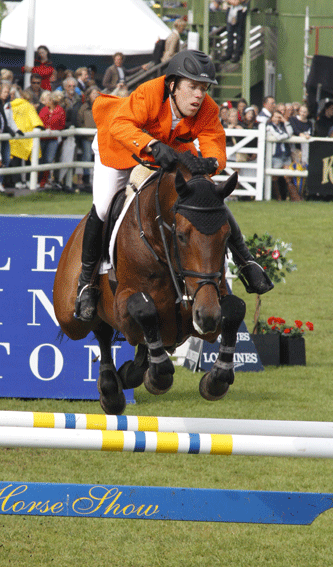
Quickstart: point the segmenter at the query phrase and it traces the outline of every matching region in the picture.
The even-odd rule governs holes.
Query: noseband
[[[159,176],[155,193],[156,219],[158,223],[168,267],[177,295],[176,303],[183,303],[186,308],[187,302],[193,303],[198,292],[204,285],[213,285],[216,290],[219,300],[221,299],[219,287],[222,275],[222,271],[211,273],[200,272],[184,269],[181,264],[180,256],[176,233],[176,219],[175,215],[171,226],[163,219],[159,199],[159,188],[164,171],[161,170]],[[181,216],[187,216],[192,213],[209,214],[220,210],[225,211],[224,205],[209,207],[205,207],[186,204],[179,197],[173,207],[174,213],[184,214]],[[139,203],[139,192],[137,192],[136,199],[136,209],[141,238],[152,254],[157,261],[162,262],[148,241],[143,230],[140,216]],[[185,278],[187,277],[199,278],[197,282],[197,287],[193,296],[189,296],[187,293],[183,294],[180,287],[180,282],[182,282],[186,291],[186,285]],[[165,232],[165,228],[171,232],[175,260],[177,267],[177,273],[172,264],[169,247]],[[187,183],[190,184],[192,180]]]

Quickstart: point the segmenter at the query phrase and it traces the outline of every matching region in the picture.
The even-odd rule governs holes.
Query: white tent
[[[55,0],[35,0],[35,21],[34,44],[35,49],[40,45],[46,45],[52,53],[82,55],[111,55],[118,51],[128,55],[144,54],[151,53],[158,38],[165,39],[171,31],[147,5],[143,0]],[[29,0],[22,0],[13,11],[6,16],[2,23],[0,38],[0,46],[8,48],[27,50],[27,39],[29,4]]]

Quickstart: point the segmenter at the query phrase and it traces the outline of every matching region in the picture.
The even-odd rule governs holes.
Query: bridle
[[[176,303],[181,303],[187,307],[187,301],[192,305],[198,292],[204,285],[213,285],[216,290],[219,300],[221,300],[219,286],[222,276],[222,271],[210,273],[200,272],[185,269],[181,264],[179,249],[177,241],[176,228],[176,219],[175,215],[171,226],[163,219],[161,209],[159,198],[159,189],[164,171],[160,169],[155,196],[155,203],[157,215],[155,220],[157,220],[161,236],[167,264],[175,289],[177,297]],[[221,211],[225,210],[223,204],[219,207],[204,207],[186,204],[178,197],[173,207],[174,214],[182,210],[195,211],[202,213],[211,213],[221,209]],[[136,210],[141,239],[157,261],[164,263],[159,257],[145,236],[143,229],[140,215],[139,200],[140,191],[136,191]],[[188,295],[185,278],[188,277],[200,278],[197,283],[198,285],[193,295]],[[169,247],[165,231],[165,228],[171,232],[174,256],[177,268],[177,272],[172,263]],[[183,284],[185,295],[181,289],[181,283]]]

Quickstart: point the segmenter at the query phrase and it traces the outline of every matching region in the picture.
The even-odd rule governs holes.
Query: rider
[[[177,161],[177,152],[184,153],[190,151],[186,156],[193,159],[196,172],[212,175],[225,168],[226,162],[225,132],[219,119],[219,107],[207,93],[210,84],[217,84],[214,65],[209,57],[201,51],[183,50],[175,55],[169,62],[165,75],[141,84],[129,97],[123,98],[102,94],[94,102],[93,113],[98,132],[92,145],[95,155],[93,190],[93,206],[88,216],[83,239],[82,264],[75,307],[77,317],[85,321],[91,321],[96,314],[99,291],[93,284],[102,246],[102,227],[110,204],[115,194],[127,184],[131,171],[137,163],[133,156],[152,161],[166,170],[173,168]],[[262,294],[272,289],[273,285],[261,267],[255,262],[245,244],[240,229],[231,213],[227,208],[231,233],[229,240],[236,265],[243,265],[242,271],[248,292]],[[196,138],[200,144],[200,157],[193,142]],[[191,159],[188,166],[191,173]]]

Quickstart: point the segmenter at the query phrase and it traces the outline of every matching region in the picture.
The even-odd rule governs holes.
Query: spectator
[[[247,106],[248,108],[248,104],[247,101],[243,98],[242,98],[237,102],[238,118],[239,122],[242,122],[243,114],[244,111]]]
[[[168,62],[175,54],[179,52],[180,48],[180,37],[186,28],[187,23],[183,18],[179,18],[174,21],[173,29],[171,33],[167,38],[165,42],[165,47],[164,52],[161,58],[162,63]]]
[[[52,83],[52,89],[53,91],[59,88],[60,87],[62,87],[62,83],[65,78],[65,73],[66,69],[65,65],[61,64],[57,66],[55,70],[56,71],[56,75],[55,79]]]
[[[237,108],[232,107],[229,111],[229,114],[227,128],[232,129],[243,129],[242,125],[239,123],[238,116],[238,112]],[[239,138],[235,136],[228,136],[226,139],[226,148],[231,147],[237,144],[240,138]],[[237,161],[237,154],[233,153],[229,156],[228,154],[228,161]]]
[[[209,9],[212,12],[216,12],[221,11],[221,0],[214,0],[210,2]]]
[[[305,105],[300,105],[298,116],[290,116],[290,123],[293,130],[293,134],[302,138],[309,139],[313,132],[312,124],[308,117],[309,115],[309,108]],[[301,150],[301,159],[296,161],[301,161],[302,166],[307,166],[309,157],[309,143],[304,143],[302,144],[296,144],[296,150]]]
[[[80,67],[75,71],[74,75],[77,80],[77,85],[81,92],[82,93],[83,93],[87,90],[88,86],[89,76],[87,67]]]
[[[78,112],[82,104],[82,95],[77,94],[76,90],[77,86],[77,80],[72,76],[68,76],[63,82],[63,92],[58,89],[53,93],[59,93],[63,94],[63,100],[59,103],[65,110],[66,119],[65,128],[77,127],[77,118]],[[73,161],[76,148],[76,139],[74,136],[70,136],[63,139],[61,145],[58,149],[59,153],[58,161],[66,163]],[[66,190],[68,190],[64,183],[65,176],[68,170],[65,168],[59,170],[59,174],[55,176],[58,180],[58,184],[56,188]],[[78,138],[78,144],[80,144],[80,138]]]
[[[263,101],[263,107],[262,109],[259,113],[257,117],[257,122],[259,123],[263,123],[267,124],[267,122],[271,119],[273,111],[275,110],[275,101],[274,97],[270,96],[266,96]]]
[[[292,103],[286,103],[285,106],[285,111],[284,115],[286,119],[290,119],[290,118],[293,114],[293,108]]]
[[[292,162],[291,157],[291,152],[289,144],[285,144],[284,141],[292,136],[293,132],[290,122],[279,112],[274,110],[271,118],[267,124],[267,134],[276,140],[273,146],[272,168],[277,169],[288,169]],[[287,190],[290,196],[290,201],[300,201],[301,199],[294,184],[292,182],[290,176],[285,176],[285,180],[287,185]],[[275,175],[272,179],[272,192],[274,197],[278,200],[282,200],[279,185],[277,182],[277,178]]]
[[[13,118],[13,114],[10,99],[10,86],[7,82],[0,85],[0,133],[5,133],[9,134],[13,137],[16,135],[23,135],[23,133],[16,124]],[[8,140],[3,140],[1,143],[1,149],[2,167],[8,167],[10,162],[10,145]],[[8,182],[4,178],[5,176],[0,175],[0,191],[4,191],[4,186],[8,186]]]
[[[227,128],[228,126],[229,114],[229,106],[227,102],[225,103],[223,103],[220,107],[220,114],[219,114],[221,122],[224,128]]]
[[[30,93],[31,97],[30,103],[31,102],[35,108],[38,113],[41,108],[40,104],[40,100],[43,90],[41,86],[42,80],[40,75],[36,73],[32,73],[30,77],[30,85],[26,90]]]
[[[299,111],[301,104],[298,102],[294,102],[292,103],[293,109],[293,115],[296,116],[299,112]]]
[[[129,69],[123,67],[124,56],[121,52],[116,52],[113,58],[114,63],[109,67],[106,70],[104,74],[102,84],[104,89],[106,93],[112,94],[116,88],[126,88],[126,77],[135,73],[141,69],[146,69],[148,65],[143,65],[139,66]]]
[[[100,87],[99,83],[96,78],[97,72],[97,67],[93,64],[88,66],[88,73],[89,77],[88,84],[89,87],[96,85],[99,89]]]
[[[64,95],[64,106],[66,113],[66,128],[69,128],[71,125],[76,126],[77,113],[82,103],[82,96],[76,93],[77,82],[74,77],[69,77],[63,81]]]
[[[41,89],[52,91],[50,79],[53,73],[54,69],[50,60],[50,53],[47,47],[42,45],[37,48],[37,55],[34,67],[26,66],[22,68],[23,72],[36,73],[41,76]]]
[[[251,106],[245,108],[242,117],[242,125],[244,129],[249,130],[258,129],[258,124],[256,120],[256,116],[254,108]],[[257,161],[257,152],[252,154],[238,154],[242,156],[241,160],[254,163]],[[256,173],[255,169],[251,168],[242,168],[240,171],[241,175],[248,177],[255,177]],[[258,148],[258,138],[256,137],[246,143],[243,147],[246,148]]]
[[[226,16],[227,26],[227,47],[225,55],[221,57],[221,61],[224,62],[230,59],[233,63],[237,63],[240,59],[243,53],[245,32],[245,25],[247,10],[247,4],[248,0],[226,0],[228,6]],[[234,47],[234,35],[236,35],[236,43]]]
[[[314,132],[315,137],[327,137],[330,129],[333,125],[333,100],[328,100],[325,104],[320,114],[318,119],[315,123]]]
[[[30,132],[37,128],[44,129],[44,125],[35,108],[31,103],[31,95],[30,91],[23,91],[22,95],[18,90],[12,87],[11,92],[12,99],[11,104],[14,120],[17,126],[23,133]],[[23,159],[26,165],[30,164],[30,159],[34,141],[32,138],[15,139],[10,140],[10,148],[11,158],[10,167],[19,167],[22,161]],[[18,189],[24,189],[27,185],[22,179],[20,174],[12,174],[13,184]]]
[[[0,80],[2,83],[6,82],[10,84],[10,85],[13,83],[14,79],[14,75],[12,71],[4,68],[0,70]]]
[[[51,132],[53,130],[61,130],[65,128],[66,120],[66,115],[64,109],[56,102],[55,93],[50,93],[46,91],[41,95],[41,102],[45,105],[41,110],[39,114],[46,130]],[[41,164],[48,164],[53,162],[56,155],[58,144],[58,139],[55,137],[41,138],[41,147],[42,155]],[[52,188],[52,184],[48,183],[50,172],[45,170],[42,174],[40,182],[40,187],[45,188]]]
[[[286,108],[286,107],[285,103],[281,102],[276,104],[276,108],[275,109],[279,112],[284,116],[285,116]]]
[[[92,86],[85,92],[85,101],[78,111],[77,122],[78,127],[85,128],[97,128],[93,118],[92,109],[93,102],[99,95],[99,91],[96,86]],[[94,136],[85,136],[81,137],[82,157],[82,161],[92,161],[92,155],[93,155],[91,146]],[[92,188],[90,182],[90,168],[84,168],[83,171],[82,183],[78,185],[78,190],[91,192]]]

